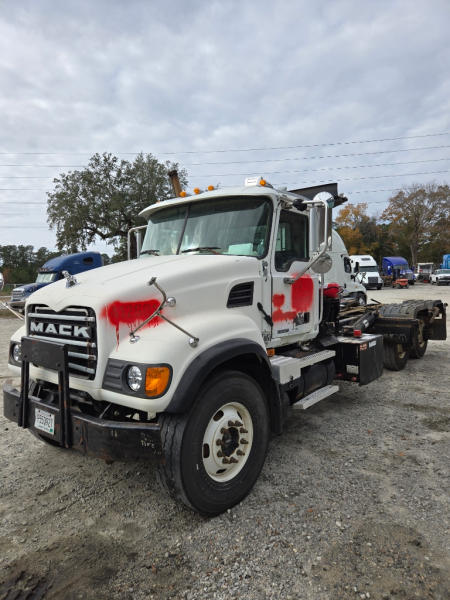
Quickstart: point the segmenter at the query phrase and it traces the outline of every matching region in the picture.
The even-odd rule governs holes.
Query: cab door
[[[290,343],[289,337],[295,336],[292,341],[312,339],[317,334],[319,313],[319,276],[311,271],[306,273],[297,279],[298,275],[307,265],[310,261],[310,234],[309,211],[300,212],[296,210],[282,209],[280,213],[272,261],[272,319],[273,323],[272,340],[282,339],[284,343]]]

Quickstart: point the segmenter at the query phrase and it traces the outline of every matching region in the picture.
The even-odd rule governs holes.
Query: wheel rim
[[[397,344],[397,355],[400,360],[404,358],[406,354],[406,352],[405,348],[403,344]]]
[[[218,482],[226,482],[236,476],[243,468],[251,451],[253,440],[253,423],[249,412],[243,405],[237,402],[232,402],[224,405],[217,410],[210,420],[204,434],[202,450],[203,465],[209,477]]]
[[[425,347],[426,341],[423,336],[424,323],[423,321],[419,321],[419,329],[417,337],[417,345],[420,350],[421,350]]]

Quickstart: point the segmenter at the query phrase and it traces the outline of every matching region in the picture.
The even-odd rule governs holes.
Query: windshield
[[[215,200],[191,203],[162,209],[150,215],[145,236],[141,250],[141,254],[167,255],[186,254],[193,252],[219,254],[253,256],[261,258],[267,254],[271,222],[272,204],[267,198],[231,197],[222,197]]]
[[[378,272],[378,268],[375,264],[375,266],[370,266],[360,265],[359,270],[361,272]]]
[[[57,275],[59,274],[50,272],[51,273],[38,273],[36,280],[36,283],[50,283],[57,280]]]

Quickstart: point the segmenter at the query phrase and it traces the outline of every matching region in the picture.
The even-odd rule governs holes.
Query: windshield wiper
[[[213,253],[218,254],[220,253],[214,252],[214,250],[220,249],[220,247],[204,246],[200,246],[198,247],[186,249],[181,251],[181,253],[185,253],[190,252],[208,250],[213,251]]]
[[[159,250],[157,249],[151,249],[147,250],[144,250],[140,252],[140,255],[146,254],[150,254],[154,255],[159,256]]]

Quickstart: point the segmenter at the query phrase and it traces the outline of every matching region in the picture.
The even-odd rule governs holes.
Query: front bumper
[[[160,428],[157,423],[145,423],[139,422],[106,420],[70,410],[68,419],[69,431],[64,446],[80,452],[84,454],[98,457],[108,461],[143,458],[148,459],[159,459],[162,455]],[[62,422],[60,408],[54,405],[45,403],[34,395],[29,395],[25,421],[21,426],[29,429],[35,435],[46,439],[56,445],[63,446]],[[19,423],[20,419],[22,403],[20,391],[9,384],[3,386],[4,416],[14,422]],[[54,415],[54,434],[47,433],[35,427],[36,419],[36,408]]]

